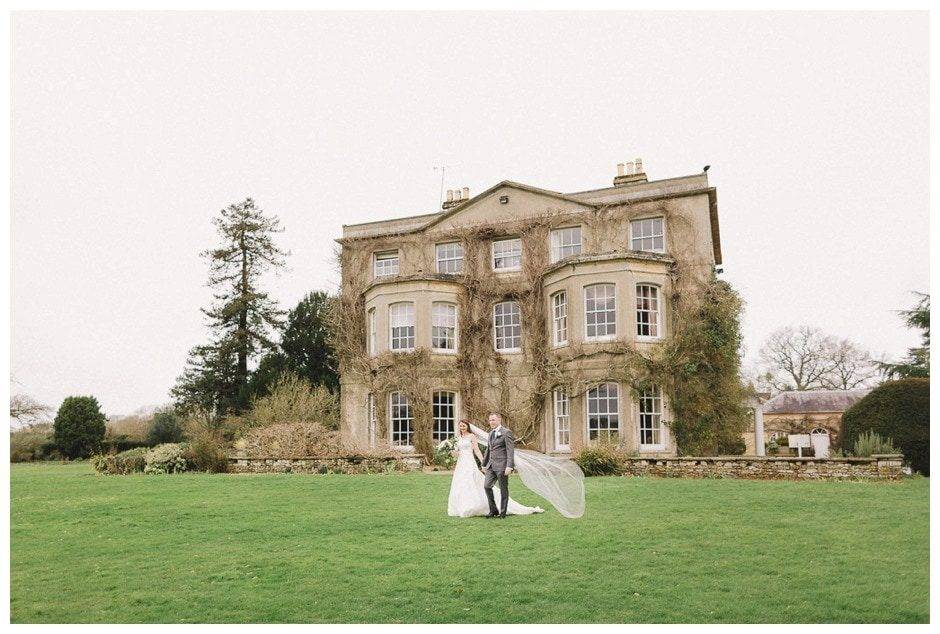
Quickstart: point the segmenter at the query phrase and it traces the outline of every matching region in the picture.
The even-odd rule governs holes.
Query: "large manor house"
[[[341,244],[343,320],[350,331],[348,349],[340,351],[343,439],[365,448],[386,444],[405,450],[425,450],[453,435],[461,417],[483,426],[488,411],[500,411],[525,447],[566,456],[595,441],[613,439],[639,454],[676,455],[669,429],[669,396],[655,384],[636,390],[610,371],[625,355],[646,354],[671,336],[678,285],[685,279],[709,279],[721,261],[716,190],[708,184],[707,172],[649,182],[640,159],[619,164],[611,187],[563,193],[505,180],[472,197],[466,188],[448,191],[441,209],[433,213],[344,226]]]

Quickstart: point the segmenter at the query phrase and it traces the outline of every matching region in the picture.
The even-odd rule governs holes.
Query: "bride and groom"
[[[508,515],[525,515],[544,512],[542,508],[522,505],[509,497],[509,474],[516,469],[526,486],[552,503],[564,516],[573,518],[583,516],[584,506],[583,474],[578,466],[569,460],[547,456],[537,452],[515,448],[515,440],[512,431],[502,425],[502,417],[497,411],[488,415],[489,433],[463,420],[459,421],[456,448],[457,458],[448,501],[448,515],[459,517],[484,516],[488,518],[504,518]],[[485,445],[485,452],[481,452],[479,444]],[[480,460],[479,468],[474,456]]]

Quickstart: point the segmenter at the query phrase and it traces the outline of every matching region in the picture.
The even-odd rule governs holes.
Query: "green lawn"
[[[12,466],[11,605],[13,622],[896,622],[928,622],[928,479],[917,478],[898,483],[809,483],[633,478],[592,478],[587,480],[587,514],[580,520],[567,520],[552,509],[543,515],[495,520],[446,517],[448,475],[335,476],[259,475],[96,476],[86,464]],[[531,505],[538,500],[513,478],[514,496]]]

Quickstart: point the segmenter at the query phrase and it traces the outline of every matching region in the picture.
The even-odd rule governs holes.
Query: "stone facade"
[[[408,472],[421,470],[424,460],[423,456],[412,454],[404,454],[396,457],[370,457],[348,456],[340,458],[297,457],[291,458],[259,458],[243,456],[233,456],[229,458],[230,473],[292,473],[315,474],[379,474]]]
[[[623,464],[625,475],[693,478],[717,478],[779,480],[848,480],[897,479],[904,475],[903,456],[899,455],[877,455],[870,458],[848,458],[816,460],[812,458],[741,456],[715,457],[648,458],[636,457],[626,459]]]
[[[612,187],[565,194],[505,181],[471,198],[465,191],[434,214],[345,226],[340,242],[343,252],[343,287],[356,311],[347,317],[363,325],[362,360],[341,364],[341,431],[345,443],[363,448],[389,444],[413,451],[407,417],[447,411],[447,427],[463,417],[482,424],[487,411],[499,410],[528,447],[558,455],[572,455],[599,434],[613,432],[626,449],[645,455],[676,455],[676,445],[665,423],[671,417],[668,399],[656,391],[642,402],[627,384],[610,379],[609,368],[625,346],[646,353],[670,336],[677,264],[680,260],[686,280],[708,280],[721,260],[716,193],[704,173],[652,182],[631,165]],[[489,319],[474,321],[474,333],[489,327],[487,346],[499,357],[480,376],[466,377],[476,358],[466,359],[461,322],[477,309],[467,309],[468,296],[481,297],[463,273],[442,267],[438,249],[458,244],[476,271],[484,267],[490,283],[504,285],[508,293],[488,306]],[[536,285],[540,310],[522,315],[522,346],[501,350],[493,331],[498,303],[514,300],[520,285]],[[531,329],[542,329],[550,362],[560,364],[562,374],[577,375],[584,388],[556,395],[553,385],[539,384],[539,359],[526,343]],[[535,221],[548,223],[543,240],[520,247],[522,266],[497,271],[495,245],[519,237],[519,225]],[[403,353],[423,355],[418,376],[407,385],[389,385],[383,379]],[[452,349],[437,349],[432,335],[437,306],[451,311],[457,324]],[[600,284],[615,308],[605,317],[605,335],[589,335],[588,322],[598,318],[594,307]],[[557,233],[576,229],[576,245],[555,258]],[[391,328],[401,329],[403,304],[413,339],[404,351]],[[525,275],[526,262],[546,262],[535,280]],[[555,315],[564,313],[565,340],[556,341]],[[656,319],[655,336],[641,335],[640,320]],[[462,241],[471,233],[484,236],[482,247]],[[654,315],[640,293],[656,293]],[[446,407],[431,401],[443,392],[449,394]],[[647,243],[633,231],[658,236]]]

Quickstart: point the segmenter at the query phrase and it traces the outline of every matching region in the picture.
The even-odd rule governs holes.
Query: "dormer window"
[[[377,253],[374,254],[374,278],[394,276],[399,274],[399,254],[397,250]]]
[[[663,217],[634,220],[630,222],[631,235],[631,249],[637,251],[643,251],[661,253],[665,252],[664,223]]]
[[[509,238],[511,239],[497,240],[492,243],[492,267],[494,271],[517,271],[521,269],[521,258],[522,252],[521,239],[517,238]]]
[[[550,237],[551,247],[551,262],[554,263],[566,258],[581,254],[581,226],[557,229],[553,230]]]

